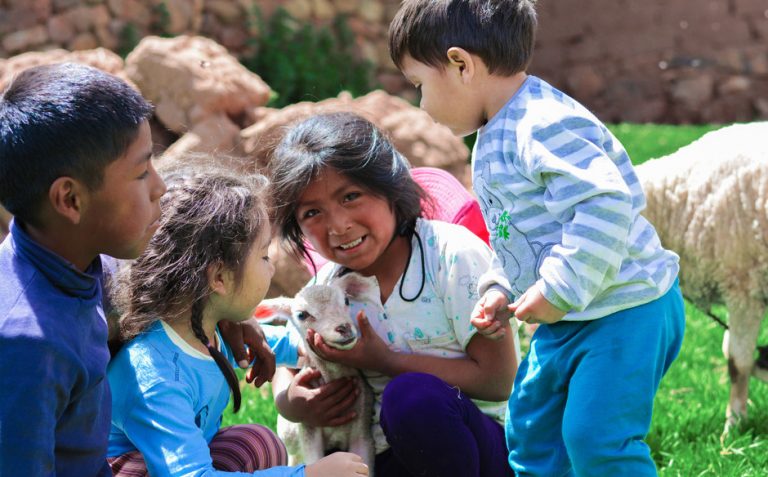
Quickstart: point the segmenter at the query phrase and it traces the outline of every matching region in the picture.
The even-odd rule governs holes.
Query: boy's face
[[[421,96],[420,107],[425,111],[437,122],[447,127],[456,135],[461,137],[471,134],[479,129],[484,123],[482,104],[473,97],[471,86],[462,80],[462,71],[455,65],[449,64],[442,70],[420,62],[406,55],[402,63],[402,71],[405,77],[420,90]]]
[[[105,168],[103,181],[99,189],[89,193],[87,207],[82,215],[83,239],[89,242],[92,250],[97,254],[105,254],[122,259],[130,259],[138,257],[145,248],[159,225],[160,211],[159,200],[166,190],[165,184],[152,165],[152,141],[149,123],[145,120],[140,126],[137,137],[121,157],[112,162]]]

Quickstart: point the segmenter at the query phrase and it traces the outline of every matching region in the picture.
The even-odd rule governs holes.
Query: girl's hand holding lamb
[[[281,413],[289,420],[316,427],[336,427],[350,422],[356,417],[356,413],[350,409],[358,397],[360,392],[358,384],[354,378],[342,378],[318,385],[316,381],[322,377],[320,371],[310,368],[304,368],[293,378],[286,392],[286,397],[281,408]]]
[[[333,348],[327,345],[320,336],[311,329],[307,333],[307,341],[317,354],[324,359],[356,368],[377,371],[387,375],[390,361],[395,355],[373,329],[362,309],[356,317],[360,333],[360,337],[354,347],[348,350],[341,350]]]

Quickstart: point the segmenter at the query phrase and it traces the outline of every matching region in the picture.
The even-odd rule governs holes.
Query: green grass
[[[675,125],[633,124],[621,123],[623,124],[609,125],[609,128],[622,143],[628,152],[634,164],[640,164],[651,158],[657,158],[673,152],[697,139],[707,132],[722,127],[718,125],[687,125],[681,126]]]
[[[680,355],[663,381],[656,398],[651,431],[647,440],[662,477],[758,477],[768,474],[768,385],[755,379],[750,382],[749,418],[721,443],[720,437],[723,429],[725,409],[730,388],[726,362],[721,352],[722,330],[719,325],[691,305],[686,303],[687,328]],[[610,127],[625,146],[636,164],[646,160],[668,154],[718,126],[676,126],[619,124]],[[259,390],[244,385],[242,410],[236,415],[227,412],[224,417],[224,425],[242,422],[257,422],[274,427],[276,417],[269,389]],[[763,329],[759,343],[768,345],[768,329]],[[723,314],[725,310],[717,309],[718,314]]]

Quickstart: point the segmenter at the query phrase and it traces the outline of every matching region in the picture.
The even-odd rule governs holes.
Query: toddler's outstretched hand
[[[355,454],[344,452],[336,452],[319,460],[312,464],[305,466],[305,477],[348,477],[365,476],[369,475],[369,470],[367,465],[363,463],[362,458]]]
[[[505,336],[507,327],[505,325],[510,316],[507,309],[508,303],[508,299],[500,290],[490,289],[482,296],[475,306],[470,319],[470,323],[477,328],[478,332],[488,338],[496,340],[503,338]]]
[[[513,303],[508,306],[508,310],[513,313],[516,318],[527,323],[554,323],[561,320],[565,316],[566,312],[556,307],[548,301],[538,289],[536,285],[533,285],[521,296]]]

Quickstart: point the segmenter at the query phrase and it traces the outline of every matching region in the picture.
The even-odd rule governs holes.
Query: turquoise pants
[[[685,318],[684,307],[679,287],[676,283],[665,295],[650,303],[618,312],[595,321],[559,323],[539,326],[532,339],[530,349],[518,372],[508,407],[506,435],[510,464],[517,476],[640,477],[658,475],[645,439],[650,427],[654,397],[661,379],[679,352],[683,338]]]

